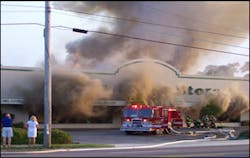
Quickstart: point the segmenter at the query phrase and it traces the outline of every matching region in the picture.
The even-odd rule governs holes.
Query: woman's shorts
[[[12,127],[3,127],[2,130],[2,137],[6,138],[7,137],[13,137],[13,132]]]

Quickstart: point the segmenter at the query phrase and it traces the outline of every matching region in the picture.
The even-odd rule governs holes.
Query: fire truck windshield
[[[152,110],[150,109],[124,109],[123,112],[123,116],[126,117],[148,117],[148,118],[152,116]]]

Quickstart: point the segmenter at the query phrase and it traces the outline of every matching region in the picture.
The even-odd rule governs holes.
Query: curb
[[[170,142],[158,144],[145,146],[128,147],[122,147],[106,148],[85,148],[69,149],[53,149],[38,151],[28,151],[12,152],[1,152],[1,155],[8,154],[12,154],[29,153],[50,153],[55,152],[72,151],[85,151],[102,150],[113,150],[130,149],[138,149],[145,148],[143,149],[148,148],[154,148],[163,146],[168,145],[182,143],[190,142],[207,141],[203,139],[197,139],[195,140],[185,140]]]
[[[11,152],[1,152],[1,155],[16,154],[38,153],[50,153],[57,152],[74,151],[89,151],[106,150],[115,150],[132,149],[140,149],[151,148],[155,148],[168,145],[178,144],[183,143],[200,142],[205,142],[220,141],[236,141],[234,140],[230,140],[222,138],[223,139],[205,139],[205,138],[203,139],[185,140],[176,141],[164,143],[152,145],[144,146],[140,146],[132,147],[134,146],[123,147],[105,148],[86,148],[68,149],[53,149],[38,151],[29,151]],[[243,144],[249,144],[249,140],[247,140],[243,142],[245,143],[240,143]],[[228,144],[223,144],[226,145],[230,145]]]

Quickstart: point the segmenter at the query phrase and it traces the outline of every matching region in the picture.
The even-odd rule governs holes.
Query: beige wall
[[[176,104],[187,104],[191,105],[197,102],[201,96],[194,92],[199,88],[205,90],[211,88],[212,90],[215,89],[223,90],[229,87],[239,87],[239,89],[243,94],[249,98],[249,79],[239,78],[216,77],[202,76],[184,75],[169,64],[156,60],[152,61],[154,62],[143,60],[133,60],[119,67],[112,72],[91,72],[81,71],[84,72],[93,78],[98,78],[102,80],[104,84],[110,87],[122,76],[127,74],[130,69],[138,69],[143,68],[149,65],[149,69],[154,67],[154,71],[149,71],[149,75],[154,79],[157,84],[161,83],[166,84],[171,87],[176,89],[179,86],[184,86],[186,90],[185,94],[176,97]],[[34,82],[31,78],[38,75],[43,78],[43,71],[38,68],[9,67],[1,67],[1,99],[6,98],[22,98],[22,96],[16,92],[17,88],[22,87],[29,87],[30,83]],[[19,116],[19,113],[23,113],[20,111],[14,111],[17,113],[17,118],[20,119],[27,116]],[[192,91],[193,95],[189,94],[188,89],[189,85],[194,89]],[[2,112],[7,108],[1,105]],[[115,121],[115,124],[119,124],[119,121]],[[13,110],[15,109],[9,107]]]
[[[249,110],[242,112],[241,115],[240,119],[241,123],[243,121],[249,121]]]
[[[214,89],[218,89],[222,90],[229,87],[238,87],[241,92],[247,96],[249,96],[249,79],[239,78],[214,77],[205,76],[183,75],[177,70],[171,66],[165,63],[159,62],[161,61],[157,61],[151,65],[158,71],[149,71],[152,77],[155,82],[160,83],[166,84],[171,87],[176,89],[176,87],[181,85],[186,87],[186,91],[190,85],[193,89],[193,95],[188,95],[188,93],[183,97],[187,100],[195,100],[198,95],[194,93],[195,89],[200,88],[204,89],[204,90],[209,88]],[[19,87],[29,87],[30,83],[34,82],[31,78],[38,75],[43,79],[43,71],[38,68],[31,68],[1,67],[1,98],[10,97],[22,97],[17,93],[16,89]],[[88,75],[93,78],[98,78],[102,80],[105,85],[112,86],[121,76],[126,75],[127,71],[132,68],[134,69],[138,69],[141,67],[145,67],[146,62],[138,62],[134,61],[134,64],[132,61],[131,63],[116,69],[114,72],[87,72]],[[82,71],[83,73],[86,71]]]

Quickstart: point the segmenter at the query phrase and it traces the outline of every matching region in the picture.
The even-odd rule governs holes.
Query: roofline
[[[231,77],[215,76],[211,76],[193,75],[187,75],[181,74],[181,72],[171,65],[165,62],[159,60],[151,59],[136,59],[127,62],[115,68],[113,72],[97,71],[78,70],[75,71],[80,71],[84,73],[90,74],[105,75],[115,75],[119,73],[121,69],[134,64],[150,62],[153,63],[158,64],[171,70],[175,73],[178,78],[198,79],[220,80],[227,80],[244,81],[248,81],[249,83],[249,78],[237,77]],[[1,72],[2,70],[17,71],[43,71],[43,69],[38,67],[30,67],[12,66],[1,66]]]
[[[1,66],[1,72],[2,70],[17,71],[43,71],[43,69],[38,67],[31,67],[17,66]]]
[[[123,64],[116,69],[114,73],[116,74],[119,73],[120,70],[130,65],[136,64],[139,63],[149,62],[158,64],[163,66],[171,70],[175,73],[178,78],[182,78],[197,79],[204,79],[221,80],[234,80],[245,81],[249,81],[249,78],[235,77],[231,77],[215,76],[211,76],[193,75],[185,75],[181,74],[181,72],[171,65],[165,62],[159,60],[151,59],[136,59],[125,63],[126,64]]]

